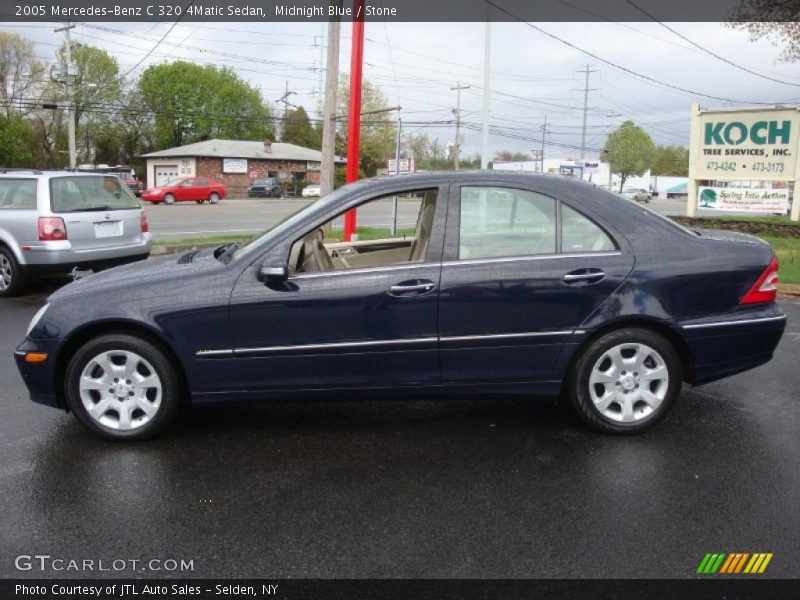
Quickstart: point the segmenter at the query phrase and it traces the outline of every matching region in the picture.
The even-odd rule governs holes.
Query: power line
[[[624,0],[630,5],[643,14],[658,24],[678,37],[689,43],[705,53],[733,67],[761,78],[767,80],[795,87],[800,87],[800,83],[793,83],[759,73],[751,69],[730,60],[713,52],[705,47],[698,44],[689,38],[675,30],[659,20],[654,16],[631,0]]]
[[[614,68],[644,80],[692,95],[727,102],[731,102],[739,104],[745,104],[768,105],[773,103],[739,100],[711,95],[703,93],[676,85],[664,82],[616,63],[578,46],[527,21],[503,7],[490,0],[485,0],[487,3],[516,20],[526,25],[530,28],[567,46]]]

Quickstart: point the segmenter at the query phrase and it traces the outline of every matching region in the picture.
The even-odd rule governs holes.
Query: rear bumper
[[[86,268],[117,265],[148,258],[152,247],[152,239],[150,233],[144,233],[139,243],[97,248],[75,249],[69,241],[53,242],[48,242],[39,246],[29,246],[29,250],[24,251],[21,266],[26,272],[61,272],[70,271],[73,267]]]
[[[757,312],[728,315],[724,318],[710,319],[693,323],[685,323],[681,326],[683,336],[693,355],[695,368],[691,383],[696,384],[708,383],[762,365],[770,360],[783,334],[786,324],[786,315],[773,305]]]

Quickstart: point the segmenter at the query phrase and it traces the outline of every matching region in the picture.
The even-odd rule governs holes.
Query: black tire
[[[201,205],[206,201],[204,200],[196,200],[196,203],[200,205]]]
[[[27,285],[27,281],[23,272],[12,251],[4,246],[0,246],[0,297],[10,297],[18,295],[25,291]]]
[[[126,334],[107,334],[91,339],[78,349],[69,362],[65,374],[65,394],[68,406],[83,426],[93,433],[107,439],[132,441],[152,438],[162,432],[176,417],[182,404],[183,390],[177,373],[164,352],[156,345],[137,336]],[[161,382],[162,392],[161,402],[155,414],[144,424],[134,429],[121,430],[106,426],[90,416],[80,397],[79,383],[82,372],[89,362],[102,353],[113,350],[130,351],[136,353],[152,365]]]
[[[609,332],[592,341],[581,353],[572,365],[565,388],[565,392],[572,407],[579,417],[592,428],[606,433],[623,434],[631,434],[640,432],[654,425],[663,419],[674,404],[680,392],[683,378],[682,364],[680,358],[672,344],[661,335],[647,329],[637,328],[625,328]],[[645,344],[658,353],[663,360],[668,374],[665,395],[659,406],[649,414],[634,422],[623,422],[612,419],[603,414],[595,405],[592,399],[589,379],[593,368],[606,351],[619,345],[633,343]]]
[[[164,197],[164,203],[170,205],[174,204],[175,202],[175,198],[173,194],[167,193]]]

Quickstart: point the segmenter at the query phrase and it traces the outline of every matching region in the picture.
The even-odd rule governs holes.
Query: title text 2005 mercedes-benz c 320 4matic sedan
[[[556,176],[478,172],[413,175],[357,182],[322,198],[249,242],[157,258],[83,278],[54,293],[32,321],[27,336],[16,351],[16,359],[34,401],[71,410],[88,429],[110,438],[139,439],[159,433],[176,415],[181,405],[245,399],[286,398],[298,392],[365,391],[374,399],[402,392],[507,392],[535,396],[564,396],[591,427],[614,433],[638,432],[660,420],[674,403],[684,381],[700,385],[768,362],[785,328],[785,316],[775,304],[778,264],[770,246],[748,235],[714,231],[690,231],[640,205],[588,184]],[[366,214],[391,202],[398,195],[401,214],[416,214],[416,227],[394,238],[351,242],[334,241],[339,232],[326,226],[354,206]]]

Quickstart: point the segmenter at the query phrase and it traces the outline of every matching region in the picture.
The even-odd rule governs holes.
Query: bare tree
[[[0,31],[0,99],[5,116],[25,116],[33,110],[35,102],[39,96],[38,92],[44,83],[45,65],[34,56],[34,43],[16,34]]]
[[[747,31],[751,40],[769,39],[774,45],[779,45],[783,47],[779,60],[785,62],[795,62],[800,60],[800,24],[797,20],[800,9],[800,0],[742,0],[738,6],[732,11],[731,17],[732,21],[729,26]]]

